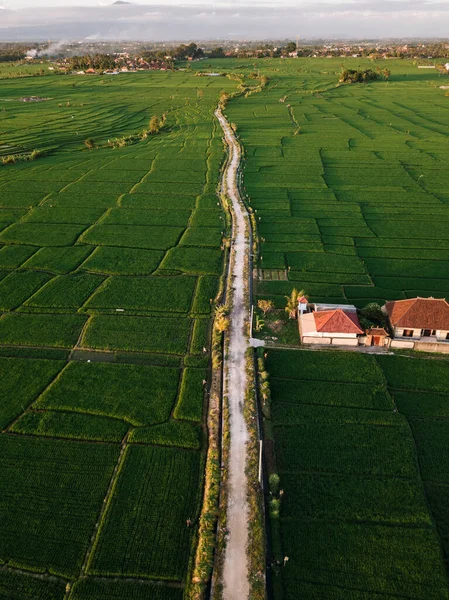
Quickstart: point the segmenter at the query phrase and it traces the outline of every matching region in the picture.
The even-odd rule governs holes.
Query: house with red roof
[[[359,346],[359,339],[364,333],[359,321],[356,307],[351,305],[341,305],[309,304],[307,312],[303,312],[298,315],[299,329],[302,344],[309,344]]]
[[[392,301],[386,303],[382,310],[388,316],[395,338],[413,341],[436,342],[449,342],[449,303],[444,299],[437,299],[432,297],[426,298],[418,298],[404,300]]]

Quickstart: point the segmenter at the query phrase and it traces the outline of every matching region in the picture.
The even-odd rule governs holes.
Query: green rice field
[[[289,350],[269,350],[266,363],[272,392],[271,414],[266,421],[269,471],[280,476],[279,488],[284,492],[274,491],[270,505],[274,557],[273,582],[274,597],[288,600],[297,598],[336,599],[449,598],[446,567],[449,550],[449,515],[447,509],[449,428],[449,364],[446,360],[381,355],[377,357],[345,352],[317,352]],[[278,512],[274,515],[275,504],[280,497]]]
[[[229,99],[225,111],[243,146],[242,190],[257,227],[258,250],[254,267],[254,300],[269,299],[283,312],[286,296],[296,286],[313,301],[364,304],[420,296],[449,297],[449,100],[439,86],[446,83],[436,70],[419,71],[414,61],[389,60],[390,79],[359,85],[338,85],[341,63],[350,68],[384,68],[385,60],[320,59],[215,60],[193,63],[188,71],[127,73],[112,77],[46,76],[2,79],[0,97],[0,157],[42,151],[37,160],[0,165],[0,519],[0,598],[23,600],[180,600],[188,597],[202,497],[206,450],[207,383],[210,377],[210,333],[214,302],[223,280],[228,223],[217,194],[224,154],[222,131],[212,115],[223,92],[233,93],[258,70],[268,78],[265,88]],[[267,496],[271,538],[269,590],[275,600],[448,600],[449,522],[449,362],[438,357],[269,349],[266,359],[272,402],[264,416],[268,473],[280,475]],[[165,120],[159,135],[138,137],[154,114]],[[282,337],[286,344],[296,344],[297,329],[288,322]],[[212,69],[231,77],[196,77],[196,72]],[[25,104],[19,98],[36,95],[45,101]]]
[[[304,290],[312,302],[353,303],[360,308],[371,302],[427,296],[449,299],[449,284],[447,163],[449,156],[447,117],[449,104],[446,92],[438,88],[447,82],[434,70],[419,71],[414,61],[389,60],[390,79],[362,85],[338,85],[341,64],[349,68],[383,68],[386,63],[359,59],[260,60],[255,66],[240,60],[242,71],[261,67],[270,80],[262,92],[229,102],[225,114],[235,123],[244,151],[242,186],[248,208],[254,214],[259,245],[254,274],[255,300],[271,300],[283,314],[285,298],[294,287]],[[271,389],[271,406],[264,413],[267,475],[278,474],[281,480],[270,479],[267,500],[271,538],[269,591],[276,600],[314,599],[389,600],[396,598],[448,598],[449,513],[447,509],[448,439],[449,363],[443,357],[369,356],[345,352],[315,352],[267,349],[266,367]],[[257,313],[263,324],[262,337],[297,346],[297,333],[276,310],[265,317]]]
[[[294,60],[265,60],[258,63],[270,81],[260,93],[232,101],[227,108],[228,119],[236,123],[245,154],[243,183],[249,205],[255,212],[261,244],[258,260],[259,272],[255,294],[282,304],[286,287],[304,289],[312,301],[348,301],[361,307],[369,302],[422,296],[449,297],[449,204],[447,163],[449,159],[448,128],[449,102],[440,86],[448,82],[435,70],[418,70],[416,61],[388,60],[389,81],[377,81],[364,85],[338,85],[341,64],[349,68],[385,68],[385,60],[312,58]]]
[[[33,161],[0,166],[0,368],[2,384],[0,398],[0,484],[1,490],[0,597],[20,600],[181,599],[185,595],[195,547],[201,502],[205,449],[205,398],[203,381],[208,379],[210,318],[223,270],[222,237],[226,234],[224,216],[216,194],[224,151],[220,130],[212,115],[222,90],[233,91],[236,84],[222,77],[219,81],[182,73],[155,72],[91,78],[49,76],[2,80],[0,123],[0,155],[41,150],[47,154]],[[151,115],[166,116],[161,134],[132,140],[121,147],[108,147],[108,141],[138,134],[148,125]],[[25,104],[18,99],[29,94],[47,98],[38,104]],[[93,138],[95,148],[88,150],[84,139]]]

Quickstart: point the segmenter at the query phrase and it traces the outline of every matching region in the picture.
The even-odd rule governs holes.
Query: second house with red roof
[[[392,301],[386,303],[382,310],[387,315],[390,322],[395,339],[411,341],[419,341],[432,343],[439,342],[449,342],[449,303],[444,299],[437,299],[432,297],[426,298],[421,298],[417,298],[404,300]]]

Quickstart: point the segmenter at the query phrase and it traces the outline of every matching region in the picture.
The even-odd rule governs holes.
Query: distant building
[[[422,341],[431,343],[436,342],[449,342],[449,304],[445,299],[425,298],[418,297],[413,299],[393,301],[387,302],[382,309],[389,319],[393,330],[395,339]]]

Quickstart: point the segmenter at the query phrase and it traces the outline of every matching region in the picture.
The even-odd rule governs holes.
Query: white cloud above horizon
[[[0,0],[9,10],[0,11],[0,38],[8,39],[8,29],[17,39],[26,34],[28,40],[33,34],[53,39],[87,37],[93,35],[107,39],[124,39],[125,33],[128,39],[194,39],[243,38],[250,39],[282,38],[300,35],[310,38],[345,37],[355,39],[371,37],[447,37],[449,30],[449,0],[214,0],[137,0],[129,6],[107,6],[105,0]],[[33,11],[25,9],[32,3]],[[52,1],[56,6],[48,8]]]

